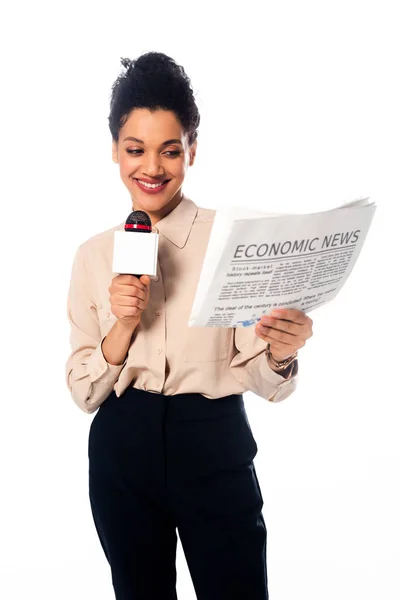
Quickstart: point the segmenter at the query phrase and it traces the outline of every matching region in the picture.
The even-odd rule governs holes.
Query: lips
[[[156,187],[149,187],[140,182],[146,182],[146,179],[138,180],[140,179],[134,178],[134,180],[137,186],[143,191],[149,194],[155,194],[160,192],[163,191],[170,180],[168,179],[161,181],[156,182],[152,182],[147,180],[148,183],[157,184],[162,184],[160,185],[156,185]]]
[[[137,181],[142,181],[146,183],[153,184],[163,183],[166,182],[170,181],[169,179],[157,180],[153,180],[146,178],[133,178]]]

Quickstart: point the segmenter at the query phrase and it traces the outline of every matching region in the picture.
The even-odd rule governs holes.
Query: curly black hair
[[[152,111],[159,109],[173,111],[187,134],[190,146],[197,138],[200,119],[199,111],[195,102],[190,80],[186,74],[184,68],[176,63],[171,57],[159,52],[148,52],[133,60],[126,58],[121,58],[121,63],[126,71],[120,74],[112,86],[109,118],[109,126],[113,140],[118,143],[120,130],[123,126],[134,108],[146,108]]]

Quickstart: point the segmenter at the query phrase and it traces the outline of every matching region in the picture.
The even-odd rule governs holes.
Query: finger
[[[270,336],[259,333],[256,335],[261,338],[264,342],[269,343],[272,352],[274,349],[278,353],[289,355],[305,344],[303,343],[294,344],[292,343],[287,343],[284,341],[278,341]]]
[[[124,317],[138,317],[141,315],[142,311],[137,307],[130,307],[120,306],[118,311],[121,316]]]
[[[122,310],[126,310],[131,311],[133,310],[135,315],[137,314],[136,311],[143,312],[145,306],[143,302],[144,301],[138,300],[132,303],[128,304],[120,304],[114,305],[117,307]]]
[[[139,308],[140,310],[144,310],[145,306],[145,302],[144,300],[137,297],[133,297],[131,300],[131,302],[130,306]]]
[[[123,284],[112,284],[108,289],[109,294],[110,298],[115,297],[119,295],[124,296],[128,296],[133,297],[137,296],[141,297],[145,297],[147,293],[147,288],[142,289],[142,286],[138,287],[133,285]]]
[[[259,329],[260,334],[265,337],[268,337],[268,340],[272,340],[283,343],[289,345],[295,345],[299,338],[300,337],[274,329],[268,327],[260,326]]]
[[[291,321],[300,325],[305,325],[309,319],[305,313],[299,310],[295,309],[274,309],[269,316],[275,317],[286,320]]]
[[[115,306],[122,307],[137,307],[144,311],[145,303],[142,299],[135,297],[122,296],[122,297],[117,298],[116,301],[111,303]]]
[[[304,326],[297,323],[293,323],[292,321],[288,321],[267,316],[263,316],[259,322],[259,326],[269,327],[275,329],[295,335],[302,335],[304,330]]]
[[[118,296],[139,297],[144,300],[146,296],[146,291],[138,287],[130,285],[123,285],[119,286],[118,287],[116,291],[112,296]]]
[[[132,285],[144,290],[145,286],[141,282],[139,278],[134,275],[126,274],[122,274],[117,276],[118,279],[117,284],[120,285],[120,284],[127,285]]]
[[[150,281],[151,281],[149,276],[147,275],[143,275],[140,277],[140,281],[144,286],[148,287],[150,285]]]

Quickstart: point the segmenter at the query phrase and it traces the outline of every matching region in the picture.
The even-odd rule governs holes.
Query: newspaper
[[[344,204],[335,209],[308,214],[267,214],[242,208],[217,209],[189,321],[189,326],[210,327],[245,327],[255,325],[262,316],[268,314],[275,308],[294,308],[307,313],[333,299],[342,287],[354,266],[359,255],[376,210],[375,202],[370,202],[368,196]]]

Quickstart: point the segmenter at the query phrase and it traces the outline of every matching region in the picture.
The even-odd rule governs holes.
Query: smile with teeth
[[[139,179],[138,178],[139,183],[144,186],[150,188],[154,189],[163,185],[168,181],[166,180],[163,181],[163,182],[152,184],[145,182]]]

